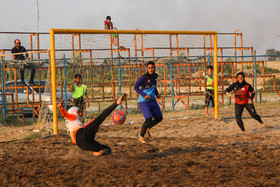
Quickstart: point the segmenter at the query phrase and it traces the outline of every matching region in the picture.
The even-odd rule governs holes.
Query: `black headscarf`
[[[146,73],[150,80],[155,81],[156,77],[155,71],[153,74],[149,74],[148,72]],[[149,64],[150,66],[150,64],[154,66],[155,68],[155,63],[152,61],[148,61],[147,66],[147,68]]]
[[[244,81],[241,83],[237,82],[239,81],[237,80],[236,84],[237,83],[239,87],[245,86],[243,85],[246,83],[245,78],[245,74],[243,72],[239,72],[238,74],[237,72],[237,78],[240,74],[241,75],[244,77]]]

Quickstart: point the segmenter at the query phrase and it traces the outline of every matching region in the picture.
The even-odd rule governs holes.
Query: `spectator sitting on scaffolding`
[[[118,45],[118,41],[119,37],[117,33],[113,33],[115,34],[112,34],[113,44],[117,46]],[[117,30],[117,28],[115,27],[113,27],[113,30]],[[122,45],[122,47],[123,47],[123,46]]]
[[[105,30],[117,30],[117,28],[115,27],[113,27],[113,23],[111,21],[111,17],[109,16],[107,16],[105,22],[104,20],[104,24]],[[112,37],[112,41],[114,45],[118,45],[118,34],[112,34],[111,37]]]
[[[20,53],[22,54],[17,54],[13,55],[13,60],[15,60],[20,63],[19,64],[21,76],[21,82],[24,84],[26,84],[24,80],[24,73],[26,68],[30,68],[31,70],[31,76],[29,81],[29,85],[34,85],[35,68],[34,64],[30,63],[23,62],[28,58],[28,53],[25,53],[26,52],[27,52],[25,48],[26,47],[21,46],[21,43],[19,39],[16,39],[14,42],[14,46],[11,51],[11,53]],[[24,56],[24,53],[26,54]]]
[[[105,30],[112,30],[113,28],[113,23],[111,21],[111,17],[109,16],[107,16],[105,22],[104,20],[104,24]]]

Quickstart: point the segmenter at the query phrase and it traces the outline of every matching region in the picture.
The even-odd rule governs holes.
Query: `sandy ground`
[[[61,121],[59,135],[48,136],[47,132],[42,132],[41,136],[46,138],[38,138],[5,142],[5,141],[24,138],[29,134],[33,133],[34,126],[18,127],[1,127],[0,134],[1,147],[0,152],[0,180],[1,186],[114,186],[220,186],[280,186],[280,126],[279,103],[266,103],[256,105],[256,110],[262,117],[263,121],[275,128],[267,130],[261,128],[259,123],[249,117],[247,111],[244,111],[244,120],[246,132],[242,133],[235,121],[233,113],[233,105],[220,109],[220,120],[215,120],[211,112],[209,117],[204,117],[204,110],[194,110],[164,113],[164,120],[151,130],[152,138],[148,139],[146,144],[139,143],[137,138],[144,119],[141,114],[128,115],[126,122],[134,122],[133,124],[113,125],[108,118],[101,127],[96,140],[112,147],[112,154],[100,157],[94,157],[91,152],[81,150],[76,146],[71,144],[70,138],[64,129]]]

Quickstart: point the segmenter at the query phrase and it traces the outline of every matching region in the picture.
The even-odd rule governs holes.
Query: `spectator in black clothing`
[[[30,68],[31,70],[31,75],[30,79],[29,84],[32,85],[34,84],[35,68],[33,64],[30,63],[30,64],[25,63],[20,66],[21,80],[22,83],[25,84],[24,77],[24,72],[26,68]],[[14,45],[16,45],[12,48],[11,53],[21,53],[27,52],[25,48],[26,47],[21,46],[21,43],[19,39],[17,39],[14,41]],[[28,58],[28,54],[27,53],[24,55],[25,54],[21,54],[13,55],[13,60],[15,60],[19,61],[24,60]]]

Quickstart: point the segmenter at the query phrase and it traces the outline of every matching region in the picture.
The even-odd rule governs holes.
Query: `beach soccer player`
[[[99,156],[109,154],[111,153],[111,148],[106,145],[103,145],[98,142],[94,139],[98,131],[99,127],[101,124],[112,111],[126,99],[127,95],[126,93],[123,93],[117,101],[116,101],[104,110],[103,111],[98,117],[94,119],[86,125],[84,127],[81,122],[82,114],[81,110],[77,107],[72,107],[67,111],[69,112],[66,111],[63,103],[59,103],[57,107],[58,107],[60,111],[62,116],[66,118],[67,121],[66,126],[70,134],[72,141],[73,144],[75,144],[83,150],[93,151],[93,155],[95,156]]]
[[[208,109],[210,102],[213,109],[213,113],[215,113],[214,110],[215,110],[214,107],[214,83],[213,70],[213,66],[209,65],[208,67],[207,65],[207,75],[205,77],[204,81],[204,85],[203,85],[205,88],[205,111],[207,118],[208,116]]]
[[[245,131],[244,125],[242,119],[241,119],[244,108],[248,111],[252,118],[253,118],[259,122],[263,128],[271,128],[271,126],[267,126],[262,120],[261,118],[256,112],[255,108],[253,104],[253,100],[255,96],[255,92],[253,88],[250,84],[245,81],[245,75],[242,71],[237,74],[237,81],[231,85],[226,89],[225,88],[225,93],[230,96],[230,93],[233,89],[235,96],[235,117],[238,125],[242,131]]]
[[[139,95],[138,102],[137,100],[138,104],[140,110],[143,114],[145,121],[142,126],[139,139],[140,142],[145,143],[144,136],[147,132],[147,136],[150,137],[150,129],[160,122],[163,119],[161,110],[156,100],[156,97],[160,99],[161,97],[158,92],[157,87],[156,88],[157,82],[158,74],[155,73],[155,64],[152,60],[147,63],[147,73],[141,76],[137,81],[134,88],[135,90]]]

